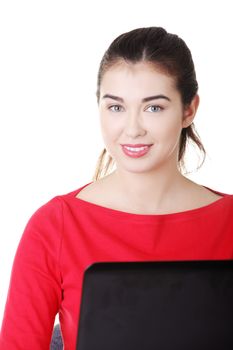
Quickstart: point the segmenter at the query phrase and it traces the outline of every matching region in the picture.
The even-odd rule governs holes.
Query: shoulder
[[[37,208],[29,218],[26,224],[20,239],[17,250],[15,254],[14,270],[24,269],[24,268],[28,267],[34,268],[34,272],[40,270],[42,266],[48,268],[46,267],[52,266],[51,270],[57,271],[60,257],[60,251],[63,235],[63,223],[61,203],[57,195]]]
[[[101,196],[97,195],[96,194],[96,189],[95,191],[96,184],[92,182],[89,182],[74,190],[61,194],[60,194],[53,198],[53,201],[58,201],[63,209],[68,206],[69,208],[71,203],[75,203],[76,206],[77,204],[77,199],[83,199],[86,201],[94,202],[96,197],[97,198],[101,198]],[[98,194],[100,193],[99,191]]]
[[[41,225],[49,220],[52,221],[50,220],[60,221],[62,216],[62,203],[58,194],[50,199],[39,206],[31,215],[28,221],[27,226],[27,227],[31,225]]]
[[[51,222],[51,224],[55,225],[62,222],[63,218],[63,208],[65,203],[69,201],[70,198],[75,198],[75,195],[82,189],[88,185],[89,184],[86,184],[74,190],[72,190],[68,192],[57,194],[45,202],[40,205],[31,215],[28,221],[27,226],[27,227],[31,225],[39,225],[48,224],[48,222]]]
[[[22,235],[20,240],[19,249],[21,246],[30,248],[33,247],[35,248],[35,252],[42,247],[52,251],[57,250],[58,252],[63,233],[63,221],[62,204],[58,196],[54,196],[46,202],[45,202],[34,211],[29,218],[26,224]]]
[[[209,197],[210,199],[212,195],[213,199],[215,197],[217,201],[221,202],[221,203],[225,204],[230,207],[233,207],[233,194],[228,192],[224,192],[219,190],[213,189],[207,186],[203,186],[209,193]]]

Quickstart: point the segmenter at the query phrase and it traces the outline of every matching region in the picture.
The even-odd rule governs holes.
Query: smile
[[[121,146],[124,153],[128,156],[135,158],[137,158],[143,156],[147,153],[148,153],[150,146],[136,147]]]

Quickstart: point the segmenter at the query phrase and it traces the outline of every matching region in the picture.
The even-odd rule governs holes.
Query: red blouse
[[[134,214],[104,207],[75,197],[78,192],[91,183],[91,182],[76,190],[66,194],[56,196],[43,205],[33,213],[25,228],[15,256],[0,337],[0,350],[42,350],[49,349],[54,322],[55,314],[59,315],[65,350],[74,350],[76,345],[82,287],[82,279],[85,268],[94,262],[103,261],[129,261],[227,259],[233,259],[233,195],[215,191],[205,186],[208,189],[223,196],[211,204],[195,209],[177,213],[153,215],[147,214]]]

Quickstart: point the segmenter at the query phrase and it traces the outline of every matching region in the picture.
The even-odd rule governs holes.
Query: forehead
[[[134,63],[119,62],[114,65],[105,72],[102,78],[101,87],[104,93],[116,92],[119,91],[119,94],[124,92],[132,94],[135,91],[142,90],[149,93],[153,92],[157,92],[161,93],[170,92],[170,93],[175,92],[176,88],[175,83],[175,79],[171,76],[167,74],[158,67],[147,62]]]

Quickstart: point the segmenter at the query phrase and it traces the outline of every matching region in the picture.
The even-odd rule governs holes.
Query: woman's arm
[[[60,200],[55,197],[38,209],[30,218],[25,228],[16,253],[12,269],[10,282],[3,320],[0,336],[0,350],[41,350],[49,349],[54,323],[55,316],[58,312],[62,294],[61,289],[61,278],[59,266],[59,259],[62,235],[62,209]]]

